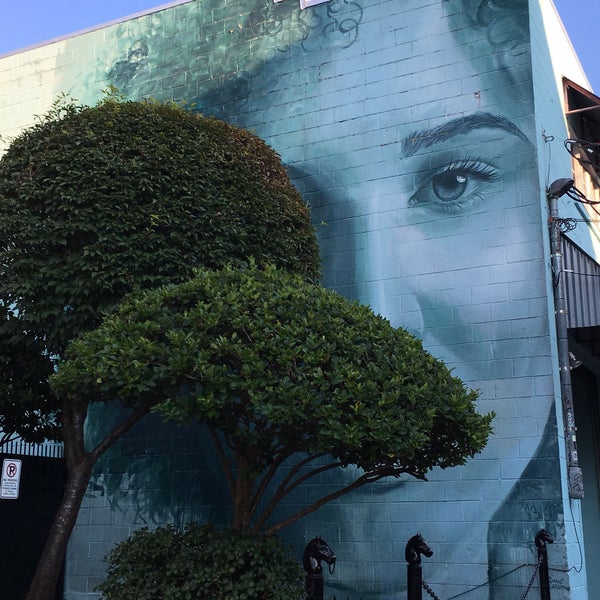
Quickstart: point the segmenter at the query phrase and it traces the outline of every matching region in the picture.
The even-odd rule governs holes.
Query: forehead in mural
[[[452,29],[459,38],[464,35],[464,26],[477,30],[480,34],[478,45],[489,58],[498,78],[505,85],[514,85],[529,80],[531,69],[529,51],[529,23],[528,0],[447,0],[447,6],[452,24]]]
[[[345,56],[356,57],[358,52],[343,52],[350,47],[359,48],[364,58],[374,59],[383,37],[394,36],[397,52],[385,60],[399,62],[435,54],[451,46],[450,35],[456,37],[455,46],[475,63],[474,73],[490,72],[490,48],[494,48],[494,60],[521,46],[527,37],[524,0],[474,2],[470,0],[441,0],[423,6],[421,1],[407,0],[395,6],[401,7],[384,23],[369,18],[375,7],[363,6],[361,1],[335,0],[300,12],[295,1],[287,0],[277,3],[260,1],[248,2],[241,14],[238,7],[228,15],[218,0],[193,2],[123,23],[107,31],[107,43],[100,47],[102,53],[97,64],[103,69],[105,79],[131,97],[154,95],[160,97],[165,89],[175,90],[176,99],[208,99],[222,95],[222,101],[241,100],[250,93],[269,93],[268,81],[263,81],[265,70],[275,77],[290,75],[303,79],[298,70],[340,63]],[[410,57],[404,55],[411,43],[427,42]],[[96,74],[87,76],[89,88],[95,87]],[[288,68],[276,68],[284,62]]]

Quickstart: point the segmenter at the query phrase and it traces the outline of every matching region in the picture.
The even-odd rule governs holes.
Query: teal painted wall
[[[563,509],[555,403],[556,384],[548,294],[548,273],[538,155],[528,5],[527,0],[336,0],[301,12],[294,0],[273,4],[266,0],[197,0],[74,38],[47,50],[50,80],[40,97],[63,91],[90,103],[111,83],[128,97],[188,100],[199,110],[254,130],[279,152],[313,212],[322,248],[325,284],[362,301],[422,338],[427,348],[481,393],[480,410],[496,412],[495,432],[483,454],[459,469],[432,472],[429,482],[403,480],[383,482],[343,498],[289,528],[284,534],[300,550],[308,539],[321,534],[339,556],[336,574],[327,579],[330,594],[382,599],[397,598],[405,589],[404,543],[420,531],[435,551],[424,567],[424,578],[444,599],[477,587],[468,597],[499,600],[521,594],[533,570],[519,565],[535,563],[534,534],[544,526],[557,537],[556,565],[565,568]],[[99,465],[71,544],[67,566],[67,600],[90,598],[104,571],[99,557],[137,526],[192,519],[223,520],[227,515],[226,496],[201,430],[173,430],[148,421],[131,433]],[[304,487],[290,503],[302,503],[336,482],[327,479]],[[31,51],[5,70],[14,74],[39,60],[43,51]],[[558,572],[553,576],[558,598],[569,598],[568,581]],[[104,412],[90,417],[89,435],[107,424]]]

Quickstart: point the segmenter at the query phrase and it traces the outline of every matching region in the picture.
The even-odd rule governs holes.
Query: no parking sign
[[[17,499],[19,495],[19,490],[22,460],[16,459],[4,459],[2,465],[2,472],[0,482],[0,499]]]

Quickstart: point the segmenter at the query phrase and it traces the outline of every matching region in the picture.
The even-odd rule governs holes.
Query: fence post
[[[324,600],[324,577],[321,562],[325,561],[329,567],[330,574],[333,574],[335,568],[336,556],[326,542],[319,537],[315,537],[307,545],[304,551],[303,558],[303,567],[307,574],[305,583],[306,597],[311,600]]]
[[[545,529],[541,529],[535,536],[535,543],[537,550],[539,573],[540,596],[542,600],[551,600],[550,591],[548,560],[546,543],[553,543],[553,539]]]
[[[407,563],[407,600],[422,600],[422,577],[421,554],[423,554],[427,557],[431,557],[433,553],[421,535],[418,534],[409,539],[405,548],[405,559]]]

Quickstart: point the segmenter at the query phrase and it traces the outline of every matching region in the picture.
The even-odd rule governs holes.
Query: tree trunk
[[[54,600],[56,593],[56,587],[61,570],[68,542],[76,521],[81,504],[89,481],[95,460],[85,451],[84,434],[84,424],[87,413],[87,402],[77,397],[63,398],[61,405],[61,423],[64,445],[67,479],[62,499],[56,514],[27,595],[26,600]]]
[[[99,457],[148,413],[151,405],[139,405],[89,452],[85,451],[84,425],[87,414],[88,402],[75,396],[64,398],[62,403],[61,420],[67,471],[67,480],[62,500],[55,517],[42,554],[25,600],[54,600],[56,588],[70,536],[75,525],[79,511],[93,468]]]
[[[236,476],[235,487],[233,497],[233,512],[232,529],[240,531],[249,531],[252,514],[252,506],[254,483],[254,478],[248,476],[248,464],[252,462],[244,454],[236,453]]]
[[[61,420],[67,471],[67,480],[64,493],[27,595],[26,600],[54,600],[57,583],[60,575],[69,539],[75,525],[79,511],[93,468],[99,457],[148,413],[151,405],[139,405],[89,452],[85,451],[84,425],[87,414],[88,402],[76,396],[64,398],[62,403]]]
[[[56,596],[56,589],[69,539],[75,524],[82,501],[88,484],[92,469],[92,464],[84,463],[76,466],[69,471],[63,496],[27,595],[26,600],[54,600]]]

